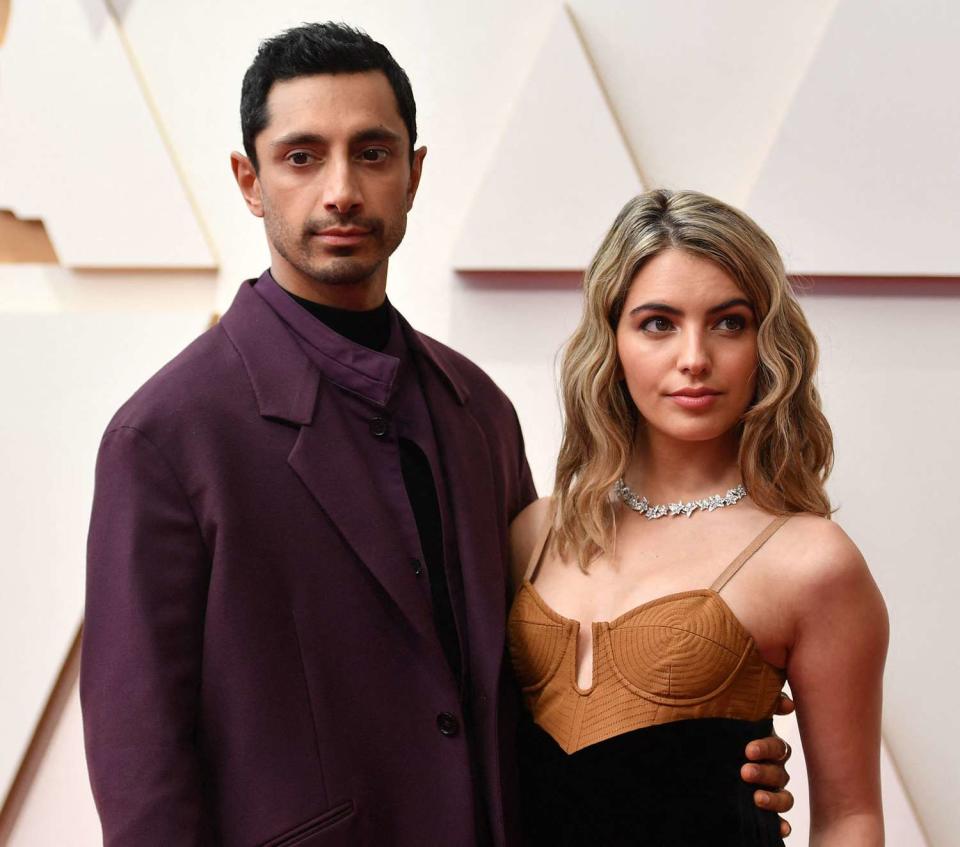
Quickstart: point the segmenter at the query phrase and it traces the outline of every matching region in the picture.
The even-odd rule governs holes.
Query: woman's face
[[[616,332],[619,359],[629,393],[648,428],[672,439],[697,442],[720,438],[731,431],[753,399],[758,355],[756,322],[750,302],[734,280],[718,265],[702,257],[676,249],[668,249],[649,259],[632,281]]]

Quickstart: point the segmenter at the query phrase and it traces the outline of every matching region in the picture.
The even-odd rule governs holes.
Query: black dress
[[[782,847],[777,814],[756,808],[752,797],[756,787],[743,782],[739,773],[748,741],[771,734],[771,720],[749,721],[720,718],[686,720],[633,730],[568,754],[525,714],[520,733],[521,792],[524,844],[531,846],[608,847]]]

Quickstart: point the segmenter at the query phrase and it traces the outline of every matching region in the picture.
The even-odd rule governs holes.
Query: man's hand
[[[784,788],[789,780],[789,776],[784,766],[792,753],[786,742],[775,736],[772,736],[750,742],[746,748],[746,757],[749,762],[741,767],[741,778],[748,783],[761,785],[775,790],[757,790],[754,794],[755,804],[760,808],[782,814],[790,810],[794,804],[793,794]],[[782,692],[775,714],[785,715],[795,711],[793,701]],[[780,835],[787,838],[791,831],[790,823],[780,818]]]

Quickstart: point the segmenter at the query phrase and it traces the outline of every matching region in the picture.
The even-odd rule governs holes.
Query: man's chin
[[[341,260],[325,266],[305,268],[304,272],[319,284],[333,286],[352,286],[361,285],[369,281],[379,265],[347,260]]]

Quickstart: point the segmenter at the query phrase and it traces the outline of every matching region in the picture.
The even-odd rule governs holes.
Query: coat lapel
[[[387,502],[388,492],[378,489],[376,480],[384,478],[385,470],[398,476],[394,486],[401,494],[404,490],[399,465],[393,468],[395,449],[376,441],[367,428],[369,416],[351,408],[351,399],[332,386],[325,386],[319,398],[314,423],[303,427],[288,459],[289,463],[344,539],[418,631],[436,641],[429,598],[418,583],[413,567],[395,541],[401,536]]]
[[[455,527],[465,598],[472,681],[492,694],[498,681],[504,646],[506,619],[506,591],[504,533],[505,512],[502,493],[497,493],[486,435],[472,414],[466,397],[451,390],[449,378],[438,372],[436,361],[421,370],[422,387],[432,418],[448,487]]]
[[[390,494],[377,488],[376,480],[395,473],[397,489],[403,491],[399,465],[391,459],[391,447],[370,434],[371,407],[346,391],[324,380],[274,311],[253,290],[250,282],[244,284],[218,327],[225,331],[245,364],[262,416],[299,425],[301,431],[286,461],[351,548],[417,631],[436,641],[429,598],[418,584],[414,570],[394,542],[400,536],[385,498]]]

